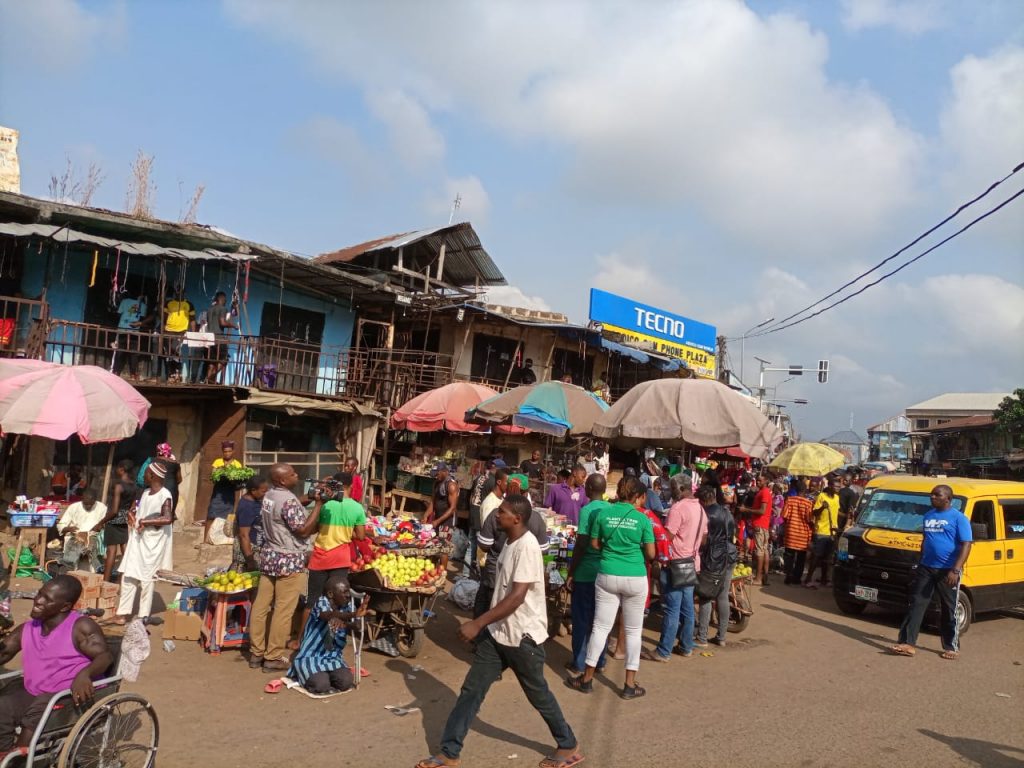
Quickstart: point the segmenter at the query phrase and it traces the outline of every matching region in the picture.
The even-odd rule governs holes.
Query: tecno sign
[[[637,328],[651,331],[660,335],[674,337],[681,341],[685,339],[685,324],[682,320],[639,307],[634,307]]]

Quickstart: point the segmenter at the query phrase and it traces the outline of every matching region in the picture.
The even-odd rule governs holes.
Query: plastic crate
[[[60,513],[34,513],[16,512],[9,515],[10,525],[15,528],[24,527],[32,527],[47,528],[55,525]]]

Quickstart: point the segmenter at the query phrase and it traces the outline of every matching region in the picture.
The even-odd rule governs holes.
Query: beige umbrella
[[[685,444],[705,448],[720,448],[726,446],[739,446],[747,455],[764,458],[783,437],[782,432],[748,399],[719,382],[706,379],[662,379],[641,383],[630,390],[607,411],[595,420],[591,431],[595,437],[606,438],[622,449],[649,446],[681,447]]]

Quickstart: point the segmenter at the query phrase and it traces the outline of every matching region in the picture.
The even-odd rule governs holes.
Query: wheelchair
[[[159,736],[158,720],[152,705],[141,695],[120,691],[121,677],[117,672],[121,638],[107,636],[114,661],[103,678],[94,681],[95,696],[91,704],[75,706],[69,689],[52,695],[27,747],[17,747],[0,761],[0,768],[152,768],[155,762]],[[22,671],[0,672],[0,688],[21,677]]]

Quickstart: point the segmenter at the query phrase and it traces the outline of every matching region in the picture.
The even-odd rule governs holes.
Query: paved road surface
[[[935,634],[923,634],[924,650],[914,659],[894,658],[883,651],[894,638],[897,616],[869,613],[859,619],[838,614],[829,594],[779,584],[754,595],[756,612],[747,631],[711,657],[675,658],[669,665],[642,664],[639,679],[650,691],[645,699],[626,702],[616,696],[623,672],[615,661],[588,697],[562,687],[560,673],[567,658],[567,637],[548,642],[549,680],[585,751],[588,768],[667,766],[757,767],[778,766],[1021,767],[1024,758],[1024,621],[1011,615],[979,620],[964,637],[961,661],[941,661]],[[192,644],[179,642],[174,654],[163,653],[157,641],[136,688],[152,699],[161,718],[161,768],[201,765],[217,766],[408,767],[434,749],[464,675],[470,653],[455,639],[454,628],[465,615],[439,600],[439,616],[430,627],[424,652],[415,660],[392,660],[371,651],[364,658],[371,675],[359,692],[317,702],[292,691],[268,696],[261,691],[269,676],[249,669],[236,651],[208,657]],[[510,674],[491,691],[463,754],[463,766],[534,766],[550,746],[549,734]],[[420,707],[422,712],[397,718],[383,709],[387,704]],[[645,645],[654,637],[655,623],[648,624]]]

